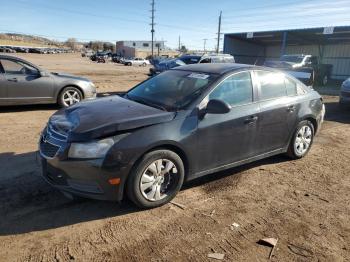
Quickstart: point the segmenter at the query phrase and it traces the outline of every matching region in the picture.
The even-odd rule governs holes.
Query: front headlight
[[[69,150],[68,157],[71,158],[103,158],[111,147],[116,143],[118,142],[128,134],[122,134],[117,136],[103,139],[101,140],[91,142],[83,143],[72,143]]]

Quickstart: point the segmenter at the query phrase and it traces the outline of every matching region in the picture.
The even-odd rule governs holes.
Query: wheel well
[[[63,90],[68,87],[72,87],[76,88],[80,91],[82,95],[82,99],[84,99],[84,93],[83,91],[79,86],[75,85],[67,85],[63,87],[62,87],[59,92],[57,96],[57,97],[56,101],[57,99],[57,103]]]
[[[314,133],[318,132],[317,131],[318,126],[317,123],[316,119],[312,118],[313,117],[309,117],[304,120],[310,121],[313,125],[314,127]]]
[[[183,162],[185,171],[185,178],[188,173],[189,169],[189,162],[187,156],[184,151],[177,146],[169,144],[164,144],[166,145],[162,145],[154,147],[145,152],[143,155],[138,158],[134,165],[134,166],[137,165],[142,157],[146,154],[153,151],[158,150],[169,150],[174,152],[179,155],[179,156]]]

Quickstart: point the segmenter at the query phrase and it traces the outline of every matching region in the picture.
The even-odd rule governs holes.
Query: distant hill
[[[0,33],[0,45],[11,45],[28,46],[49,47],[49,46],[54,47],[63,47],[64,43],[57,41],[52,40],[42,37],[21,34],[7,33]]]

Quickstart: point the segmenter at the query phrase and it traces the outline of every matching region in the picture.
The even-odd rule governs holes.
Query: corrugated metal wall
[[[224,52],[234,55],[236,62],[241,63],[262,65],[265,59],[279,59],[281,51],[281,45],[274,45],[265,47],[257,44],[249,40],[238,39],[225,34],[224,41]],[[331,78],[336,79],[345,79],[350,77],[350,44],[335,44],[333,45],[327,45],[323,46],[323,58],[322,63],[327,64],[332,64],[333,66]],[[286,47],[286,54],[310,54],[320,56],[319,45],[294,45]]]
[[[345,79],[350,77],[350,44],[339,44],[335,45],[328,45],[324,46],[323,53],[323,59],[322,63],[327,64],[332,64],[333,66],[331,78],[336,79]],[[310,54],[320,56],[319,51],[319,47],[316,45],[300,45],[296,46],[286,46],[286,54]],[[266,59],[278,59],[280,56],[280,46],[270,46],[266,48]]]

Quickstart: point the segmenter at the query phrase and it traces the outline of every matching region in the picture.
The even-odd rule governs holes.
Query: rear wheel
[[[184,178],[184,166],[180,157],[172,151],[166,150],[156,150],[145,155],[130,174],[127,184],[127,194],[130,200],[131,200],[138,206],[142,208],[154,208],[166,204],[174,198],[182,186]]]
[[[325,86],[327,85],[328,81],[328,77],[326,74],[322,79],[322,85]]]
[[[73,105],[79,102],[83,99],[83,96],[81,92],[78,88],[74,87],[65,87],[61,92],[58,99],[58,102],[61,107],[68,107]]]
[[[309,121],[305,120],[300,122],[294,134],[289,146],[287,153],[287,155],[293,159],[299,159],[305,156],[309,151],[313,142],[314,134],[314,128],[313,124]]]

